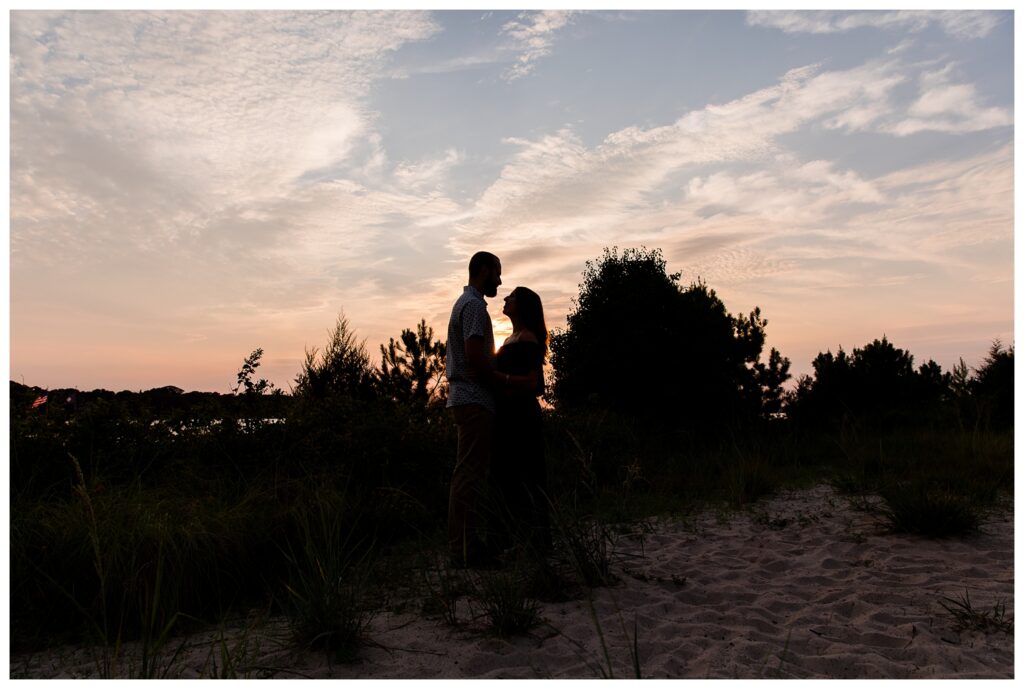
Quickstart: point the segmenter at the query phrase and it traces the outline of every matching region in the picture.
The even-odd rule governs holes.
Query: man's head
[[[496,297],[497,287],[501,285],[501,262],[494,254],[480,251],[472,256],[469,265],[469,284],[479,290],[485,297]]]

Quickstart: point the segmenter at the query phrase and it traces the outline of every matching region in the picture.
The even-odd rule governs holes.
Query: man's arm
[[[472,336],[465,341],[466,360],[477,382],[490,389],[497,389],[499,382],[486,351],[484,338],[480,336]]]

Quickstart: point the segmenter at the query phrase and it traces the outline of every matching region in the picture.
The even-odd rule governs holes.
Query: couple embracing
[[[518,286],[505,298],[503,312],[512,322],[513,332],[497,352],[485,297],[495,297],[501,282],[501,261],[491,253],[477,252],[469,262],[469,283],[454,305],[448,327],[446,373],[449,383],[448,407],[456,423],[458,448],[450,493],[448,528],[449,554],[454,565],[471,567],[496,563],[499,554],[517,544],[544,551],[550,547],[542,430],[542,416],[538,398],[544,391],[543,364],[547,354],[548,335],[541,300],[534,291]]]

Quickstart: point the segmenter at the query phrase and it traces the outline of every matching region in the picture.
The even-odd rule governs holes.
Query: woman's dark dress
[[[512,395],[498,395],[491,482],[497,498],[498,524],[497,533],[499,542],[508,545],[523,541],[543,551],[550,547],[550,536],[542,428],[542,413],[537,397],[543,393],[543,351],[537,342],[519,341],[502,345],[496,356],[496,371],[512,375],[525,375],[534,370],[540,370],[538,387],[532,394],[520,391]]]

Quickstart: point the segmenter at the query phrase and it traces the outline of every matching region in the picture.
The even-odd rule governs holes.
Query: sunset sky
[[[244,358],[258,346],[266,351],[260,373],[288,391],[307,349],[322,345],[342,309],[376,360],[379,345],[424,318],[443,340],[451,304],[463,288],[469,255],[483,248],[502,258],[504,284],[490,306],[499,344],[510,329],[500,302],[516,284],[531,287],[544,299],[549,327],[563,327],[586,262],[610,246],[660,248],[685,285],[702,276],[735,315],[759,306],[768,321],[768,342],[792,360],[793,374],[808,373],[818,351],[856,348],[884,335],[922,363],[933,358],[947,370],[961,357],[974,367],[995,338],[1013,344],[1013,12],[480,11],[414,12],[12,12],[10,16],[10,378],[32,386],[139,390],[171,384],[188,390],[229,391]]]

